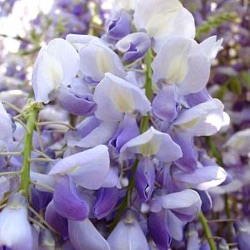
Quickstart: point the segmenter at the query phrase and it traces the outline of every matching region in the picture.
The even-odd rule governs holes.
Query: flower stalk
[[[23,158],[23,162],[21,174],[21,178],[20,191],[23,195],[27,197],[29,193],[30,175],[30,160],[32,148],[32,142],[33,134],[36,124],[38,116],[39,106],[37,103],[31,103],[29,111],[27,115],[27,131],[26,131],[24,147],[22,152]]]
[[[216,250],[217,248],[214,240],[207,220],[202,212],[200,212],[199,215],[199,219],[201,224],[204,231],[205,236],[209,244],[211,250]]]
[[[152,50],[153,49],[149,48],[146,54],[145,59],[146,69],[145,76],[146,74],[145,92],[146,96],[150,102],[152,95],[152,70],[151,66],[152,60]],[[140,129],[141,133],[145,132],[148,129],[150,117],[150,116],[149,112],[147,115],[142,118]]]

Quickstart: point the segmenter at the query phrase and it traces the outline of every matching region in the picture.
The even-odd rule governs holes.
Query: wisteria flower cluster
[[[74,249],[78,250],[157,249],[203,249],[210,246],[211,250],[224,243],[214,241],[203,213],[213,207],[208,189],[227,183],[230,178],[224,169],[209,157],[205,149],[199,146],[199,137],[213,135],[229,124],[229,119],[220,100],[211,97],[206,88],[212,62],[221,48],[222,40],[212,36],[200,43],[195,42],[195,27],[193,15],[177,0],[139,0],[119,2],[114,8],[114,12],[105,22],[105,34],[101,37],[90,35],[69,34],[65,38],[55,38],[40,50],[34,66],[32,81],[34,100],[30,100],[23,111],[9,104],[18,114],[11,118],[4,107],[9,103],[1,102],[0,111],[2,128],[0,132],[1,158],[0,194],[3,208],[0,214],[0,245],[12,249]],[[200,235],[191,222],[196,218],[200,219],[204,232]]]

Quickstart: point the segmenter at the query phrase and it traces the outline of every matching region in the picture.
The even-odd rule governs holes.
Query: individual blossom
[[[150,37],[154,38],[153,47],[158,51],[162,46],[167,39],[172,36],[179,36],[193,39],[195,35],[195,28],[194,19],[191,13],[187,9],[183,7],[180,1],[176,0],[168,0],[170,1],[160,0],[155,1],[149,0],[137,0],[135,8],[134,17],[134,22],[136,27],[138,31],[146,30]],[[160,20],[161,25],[158,24]]]
[[[118,223],[109,236],[107,240],[110,246],[110,250],[127,250],[142,249],[149,250],[149,246],[148,245],[147,240],[138,222],[135,217],[131,211],[128,211],[124,218]]]
[[[105,24],[105,28],[106,32],[105,35],[107,39],[118,41],[127,35],[132,32],[131,18],[127,11],[124,10],[124,9],[120,9],[116,11],[115,10],[111,17],[106,20]]]
[[[49,42],[48,45],[42,48],[39,53],[34,67],[34,71],[32,77],[32,84],[36,102],[42,102],[47,103],[55,98],[55,95],[59,88],[62,86],[66,87],[70,85],[78,72],[79,66],[79,55],[71,44],[65,40],[60,38],[56,38]]]
[[[106,43],[99,38],[87,35],[74,35],[70,34],[65,38],[76,47],[79,52],[80,60],[80,72],[87,82],[95,84],[99,83],[104,77],[108,72],[120,77],[125,77],[126,75],[121,61],[117,54],[113,50],[108,47]]]
[[[78,88],[77,92],[75,88],[64,87],[66,88],[61,87],[58,92],[57,97],[61,106],[70,113],[75,115],[86,116],[92,115],[96,108],[96,104],[94,103],[92,94],[86,91],[81,93]]]
[[[144,159],[143,159],[139,162],[136,173],[136,179],[135,186],[137,190],[141,200],[143,203],[147,203],[151,198],[154,190],[155,181],[156,177],[156,173],[155,167],[152,161],[148,158]]]
[[[198,164],[198,168],[196,169],[190,173],[185,172],[179,169],[174,169],[172,173],[174,181],[175,179],[176,183],[178,183],[185,186],[187,188],[194,188],[200,190],[206,190],[213,187],[217,186],[224,182],[226,179],[227,175],[226,171],[222,168],[216,165],[217,164],[206,166],[202,166],[202,164]]]
[[[103,145],[99,145],[91,149],[78,153],[69,156],[64,158],[59,161],[54,165],[48,175],[55,175],[53,176],[60,175],[67,175],[71,177],[74,183],[82,187],[95,190],[100,188],[104,181],[109,171],[110,163],[108,151],[107,147]]]
[[[128,82],[123,79],[116,76],[110,73],[106,73],[104,78],[97,86],[94,93],[93,98],[97,105],[97,109],[95,112],[95,116],[99,119],[106,121],[112,121],[117,122],[123,120],[124,115],[127,114],[134,115],[139,114],[145,116],[151,108],[150,102],[148,100],[146,96],[141,89]]]
[[[66,176],[62,176],[62,177],[57,178],[53,195],[53,200],[55,208],[58,213],[65,218],[71,219],[74,220],[81,220],[86,219],[89,213],[89,206],[87,202],[81,198],[79,193],[75,185],[70,177]]]
[[[69,147],[73,147],[77,146],[83,148],[89,148],[97,146],[101,144],[103,144],[107,143],[107,141],[111,139],[116,130],[118,125],[117,122],[107,121],[103,121],[99,119],[98,120],[95,116],[91,116],[86,118],[81,122],[77,125],[74,131],[69,131],[66,136],[67,143]]]
[[[180,104],[177,103],[176,99],[178,99],[176,95],[175,87],[172,85],[166,85],[168,86],[164,86],[164,88],[160,89],[157,94],[154,98],[152,102],[152,113],[154,117],[158,120],[159,120],[159,125],[162,131],[167,131],[174,120],[177,116],[180,109]],[[168,100],[167,102],[165,101]]]
[[[12,248],[10,249],[20,250],[24,249],[31,250],[33,243],[32,228],[28,220],[27,201],[23,195],[19,193],[15,193],[10,196],[6,207],[1,211],[0,216],[0,246],[5,247]]]
[[[149,37],[146,33],[142,32],[135,32],[137,33],[132,33],[126,36],[122,39],[117,42],[115,46],[117,49],[123,53],[123,60],[128,63],[130,63],[136,60],[143,58],[148,50],[151,44],[151,41]]]
[[[201,201],[200,197],[197,192],[189,189],[178,192],[176,192],[157,197],[152,199],[150,206],[150,213],[148,221],[148,226],[150,234],[157,246],[161,250],[166,249],[170,246],[171,238],[173,238],[176,240],[181,241],[183,237],[183,228],[186,223],[192,221],[197,214],[201,208]]]
[[[167,133],[163,133],[151,127],[147,131],[140,135],[127,142],[121,149],[120,159],[132,159],[136,155],[140,155],[145,158],[149,158],[154,157],[163,162],[170,162],[174,161],[178,159],[182,156],[182,152],[180,147],[172,139]],[[165,149],[168,148],[168,150]]]
[[[157,54],[152,63],[153,75],[153,79],[155,83],[159,86],[170,85],[174,85],[178,94],[181,95],[185,95],[198,92],[203,89],[206,85],[209,77],[210,71],[210,63],[200,47],[196,41],[183,37],[171,37],[166,41]]]
[[[230,119],[228,115],[223,111],[224,107],[220,100],[214,98],[205,102],[199,104],[189,109],[181,111],[177,118],[173,123],[175,127],[195,136],[210,136],[216,133],[224,126],[229,124]]]
[[[126,116],[125,114],[123,121],[119,123],[115,132],[112,137],[109,141],[109,146],[110,152],[113,152],[113,154],[111,154],[111,158],[113,155],[113,158],[119,158],[119,154],[122,147],[125,144],[132,139],[140,134],[140,132],[136,118],[137,117],[135,117],[128,114]]]

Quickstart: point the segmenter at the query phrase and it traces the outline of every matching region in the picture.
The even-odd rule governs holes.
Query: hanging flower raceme
[[[4,128],[0,135],[0,141],[21,150],[7,157],[3,154],[0,159],[6,166],[22,166],[21,179],[18,178],[20,172],[12,173],[18,181],[15,187],[7,172],[0,179],[0,200],[5,203],[10,191],[19,189],[25,194],[25,198],[19,193],[11,195],[7,204],[0,214],[0,242],[3,246],[18,249],[30,249],[37,247],[57,246],[67,249],[115,250],[120,249],[185,249],[186,242],[190,248],[196,244],[197,248],[202,246],[201,234],[195,229],[203,228],[207,233],[207,221],[200,226],[197,217],[202,218],[202,212],[209,211],[213,205],[213,188],[228,183],[229,177],[225,170],[209,158],[208,148],[203,148],[203,136],[211,136],[230,123],[220,99],[212,98],[206,89],[211,63],[220,49],[222,41],[213,36],[200,43],[194,40],[195,32],[194,19],[190,12],[177,0],[150,0],[124,1],[120,0],[105,25],[104,32],[101,38],[94,35],[95,26],[91,27],[92,35],[80,34],[68,34],[66,39],[58,38],[54,39],[41,49],[34,66],[32,84],[37,107],[20,112],[13,120],[19,124],[18,131],[22,131],[24,139],[16,132],[13,138],[12,120],[2,105],[0,109],[0,115]],[[240,134],[226,143],[224,147],[238,149],[239,155],[246,156],[244,149],[248,145]],[[23,200],[29,200],[32,213],[31,221],[36,223],[34,234],[40,241],[32,240],[31,228],[27,215],[27,205]],[[13,217],[24,229],[21,234],[13,225]],[[224,246],[225,241],[221,240],[217,245]],[[205,235],[208,242],[214,237]],[[194,232],[194,236],[185,235],[189,232]],[[46,106],[41,108],[40,101]],[[9,225],[5,221],[8,216]]]

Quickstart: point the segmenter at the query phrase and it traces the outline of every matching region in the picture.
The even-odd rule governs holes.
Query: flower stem
[[[205,234],[205,236],[209,244],[211,250],[216,250],[217,248],[215,243],[207,220],[202,212],[200,212],[199,215],[199,219]]]
[[[146,80],[145,87],[146,95],[149,100],[151,100],[152,92],[152,70],[151,66],[152,60],[152,50],[153,49],[149,48],[146,54],[145,60],[146,68]]]
[[[147,97],[149,101],[151,100],[152,96],[152,71],[151,67],[152,59],[152,50],[150,47],[147,53],[145,58],[146,70],[146,75],[145,92]],[[140,129],[141,133],[145,132],[148,129],[150,117],[150,113],[148,112],[146,116],[143,117],[141,122]]]
[[[23,195],[27,197],[29,193],[30,175],[30,157],[32,149],[32,144],[33,132],[35,128],[35,123],[36,125],[38,115],[39,107],[36,103],[32,103],[30,107],[30,111],[27,115],[27,129],[25,137],[25,141],[24,148],[22,153],[23,157],[23,162],[21,174],[21,178],[20,191]]]

